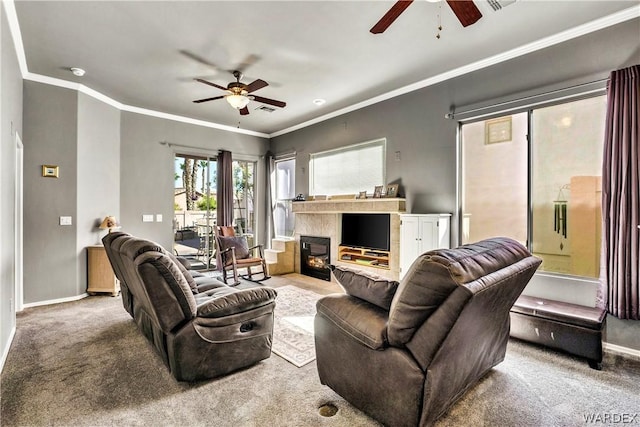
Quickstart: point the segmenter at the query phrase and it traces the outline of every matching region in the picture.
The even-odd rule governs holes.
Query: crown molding
[[[640,4],[624,10],[539,40],[519,47],[449,71],[397,89],[370,99],[316,118],[270,134],[271,138],[295,131],[350,112],[402,95],[472,72],[480,70],[548,47],[636,18],[640,18]]]
[[[1,0],[5,9],[21,72],[24,79],[71,89],[84,93],[121,110],[181,122],[237,133],[266,138],[274,138],[375,104],[387,100],[479,70],[591,33],[608,27],[640,17],[640,4],[624,10],[522,46],[440,74],[400,88],[287,128],[269,134],[237,128],[230,126],[123,104],[82,84],[32,73],[28,71],[22,38],[15,8],[14,0]]]

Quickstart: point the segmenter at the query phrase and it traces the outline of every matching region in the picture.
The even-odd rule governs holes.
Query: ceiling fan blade
[[[216,84],[199,78],[195,78],[194,80],[220,89],[223,90],[227,91],[227,88]]]
[[[247,107],[246,106],[244,107],[243,108],[239,110],[241,116],[242,115],[249,115],[249,111]]]
[[[274,100],[254,95],[255,96],[252,96],[253,100],[266,104],[267,104],[283,108],[286,106],[286,103],[281,101]]]
[[[404,11],[414,0],[402,0],[396,2],[391,8],[369,31],[374,34],[379,34],[384,32]]]
[[[258,79],[247,85],[246,89],[248,93],[250,93],[262,88],[268,86],[267,82],[260,79]]]
[[[240,71],[242,74],[248,68],[257,62],[261,59],[258,55],[250,54],[243,60],[238,64],[236,69],[234,70]]]
[[[204,58],[198,55],[187,50],[181,49],[183,50],[179,50],[179,53],[197,62],[210,67],[218,69],[217,68],[217,66]]]
[[[447,0],[448,4],[463,26],[466,27],[473,24],[479,20],[482,16],[482,14],[478,8],[472,0]]]
[[[208,98],[196,100],[192,101],[195,103],[201,103],[210,101],[220,99],[225,97],[223,96],[217,96],[215,97]]]

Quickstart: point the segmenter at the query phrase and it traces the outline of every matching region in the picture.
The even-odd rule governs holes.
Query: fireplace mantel
[[[330,263],[339,265],[342,261],[336,256],[339,252],[338,248],[341,238],[341,213],[390,213],[390,234],[389,269],[376,268],[360,264],[357,268],[395,280],[399,279],[399,247],[400,215],[406,211],[404,198],[371,198],[367,199],[341,199],[293,202],[293,211],[296,215],[295,223],[296,259],[295,272],[300,272],[300,235],[324,237],[330,238],[331,243],[330,250],[331,256]]]
[[[343,199],[308,201],[293,202],[293,213],[312,214],[337,213],[353,212],[364,213],[372,212],[383,213],[404,213],[406,210],[405,198],[370,198],[366,199]]]

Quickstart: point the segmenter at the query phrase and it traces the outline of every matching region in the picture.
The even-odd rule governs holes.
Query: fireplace
[[[331,281],[331,271],[329,267],[330,261],[330,239],[324,237],[300,236],[300,270],[302,274],[328,281]]]

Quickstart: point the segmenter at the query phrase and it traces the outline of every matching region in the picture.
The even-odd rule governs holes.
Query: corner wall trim
[[[89,296],[87,293],[85,293],[72,297],[68,297],[51,300],[42,301],[31,303],[24,304],[23,306],[25,309],[28,308],[42,306],[62,303],[67,302],[77,301],[78,300],[83,299]]]
[[[11,331],[7,341],[6,346],[0,358],[0,373],[2,373],[10,349],[16,332],[16,327],[15,324]]]

